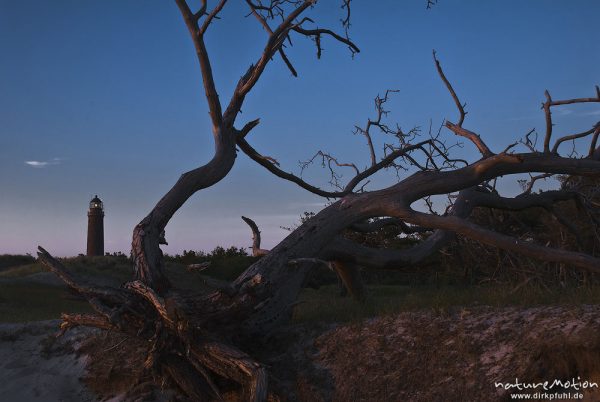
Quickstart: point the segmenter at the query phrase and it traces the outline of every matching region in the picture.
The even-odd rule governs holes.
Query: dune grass
[[[75,313],[91,311],[89,304],[85,301],[78,298],[70,291],[66,287],[51,286],[35,283],[20,282],[16,283],[10,283],[0,282],[0,322],[10,322],[14,323],[59,318],[62,312],[71,312]]]
[[[124,258],[105,256],[107,257],[78,257],[61,259],[67,270],[77,277],[89,282],[117,286],[132,279],[132,267],[130,262]],[[187,273],[184,265],[175,263],[167,263],[166,270],[167,276],[176,286],[184,288],[202,288],[202,280],[196,275]],[[36,263],[12,267],[0,272],[0,280],[21,279],[26,279],[32,275],[48,271],[41,263]]]
[[[353,322],[380,315],[387,315],[405,311],[430,310],[446,312],[454,308],[470,308],[480,306],[500,307],[511,306],[527,307],[545,305],[567,305],[600,304],[600,287],[556,289],[545,289],[526,287],[516,290],[507,286],[466,286],[446,285],[438,287],[429,285],[417,286],[376,286],[368,286],[368,299],[361,304],[348,297],[340,297],[337,286],[325,286],[318,289],[304,289],[299,298],[300,303],[295,307],[293,319],[297,322]]]
[[[28,255],[20,255],[0,254],[0,271],[11,267],[24,265],[31,264],[35,262],[35,258],[31,255],[27,254]]]
[[[87,312],[91,311],[88,303],[78,298],[65,286],[30,280],[38,274],[48,271],[39,262],[9,267],[0,272],[0,322],[21,322],[59,318],[62,312]],[[110,256],[92,257],[80,256],[76,257],[61,259],[67,270],[77,277],[89,283],[103,285],[118,286],[132,278],[132,266],[127,258]],[[180,288],[199,290],[207,290],[201,275],[187,272],[185,265],[171,262],[166,263],[166,273],[175,287]],[[226,279],[233,278],[252,262],[237,258],[231,265],[224,261],[216,261],[206,272],[219,279]]]
[[[363,304],[346,297],[339,297],[337,285],[322,286],[318,289],[303,289],[293,315],[296,322],[341,322],[356,321],[371,317],[406,311],[429,309],[444,311],[457,307],[490,306],[494,307],[511,306],[530,306],[556,304],[569,305],[600,303],[600,287],[587,287],[560,289],[549,289],[527,286],[517,289],[507,286],[484,286],[432,285],[408,286],[396,285],[372,285],[368,287],[368,298]],[[40,263],[31,263],[5,269],[0,274],[0,322],[15,322],[59,318],[61,312],[79,312],[90,311],[87,303],[75,297],[66,287],[28,281],[31,276],[45,271]],[[89,282],[117,286],[131,278],[131,265],[127,258],[110,256],[102,257],[88,257],[81,256],[62,260],[68,270]],[[222,280],[232,280],[254,260],[247,257],[234,257],[214,261],[210,268],[201,273]],[[185,265],[167,261],[166,272],[175,287],[199,290],[207,290],[201,275],[187,272]]]
[[[104,277],[124,281],[131,277],[131,268],[126,259],[115,258],[111,257],[75,257],[71,258],[60,259],[70,272],[88,279],[92,279],[96,277]],[[0,273],[0,278],[23,278],[35,274],[47,271],[40,262],[35,263],[10,267]]]
[[[30,264],[16,266],[13,266],[4,270],[0,272],[0,278],[19,278],[38,273],[43,271],[41,264],[37,263]]]

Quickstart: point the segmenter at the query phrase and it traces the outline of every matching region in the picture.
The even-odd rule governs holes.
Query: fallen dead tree
[[[575,269],[600,272],[600,259],[582,252],[547,247],[531,239],[519,239],[477,224],[468,219],[474,208],[483,207],[511,210],[522,210],[581,198],[579,193],[566,190],[525,193],[516,197],[503,197],[493,185],[495,178],[508,175],[538,172],[547,175],[600,176],[599,122],[581,133],[556,137],[553,132],[552,109],[563,105],[600,102],[600,88],[592,97],[555,100],[547,93],[543,108],[547,122],[541,150],[527,135],[521,143],[514,143],[499,151],[490,149],[482,136],[464,127],[466,112],[434,53],[435,65],[458,110],[457,122],[445,121],[446,129],[472,144],[482,157],[473,162],[454,157],[441,132],[424,134],[414,130],[407,132],[387,126],[385,105],[391,92],[375,99],[377,116],[356,131],[367,140],[370,163],[364,170],[320,150],[306,164],[319,160],[330,169],[334,190],[321,189],[282,169],[274,158],[262,155],[248,141],[248,135],[259,123],[258,118],[239,126],[238,118],[244,101],[274,57],[281,57],[294,76],[297,72],[287,56],[284,44],[293,36],[313,39],[320,57],[322,39],[329,38],[347,46],[353,54],[360,50],[349,38],[350,0],[344,1],[343,34],[317,27],[307,15],[316,4],[315,0],[273,1],[268,5],[246,1],[249,11],[267,33],[267,39],[262,53],[241,77],[227,105],[222,104],[213,79],[211,60],[204,42],[208,30],[228,1],[222,0],[212,9],[202,0],[200,10],[192,11],[184,0],[176,0],[193,42],[199,60],[215,143],[215,153],[208,163],[184,174],[133,231],[132,250],[135,271],[132,280],[118,289],[85,284],[67,271],[62,264],[41,247],[38,254],[41,261],[67,284],[87,299],[95,311],[91,314],[63,314],[62,331],[81,325],[117,331],[152,344],[143,366],[159,382],[166,379],[195,401],[220,397],[222,379],[239,384],[246,400],[265,401],[269,393],[268,368],[245,351],[288,322],[299,291],[310,271],[324,261],[331,262],[348,287],[360,297],[360,283],[353,271],[357,265],[382,269],[393,269],[417,263],[444,247],[457,234],[499,248],[540,260],[562,262]],[[223,180],[234,166],[237,148],[273,174],[319,196],[337,200],[301,225],[268,253],[256,245],[254,253],[264,255],[231,283],[213,282],[213,291],[200,293],[174,288],[167,278],[161,248],[165,228],[173,215],[194,194]],[[430,235],[406,250],[376,249],[355,243],[341,236],[342,231],[352,229],[369,232],[384,224],[396,225],[403,232],[430,231]],[[387,168],[406,169],[406,175],[395,185],[367,192],[364,188],[372,176]],[[413,206],[417,202],[439,194],[453,195],[453,201],[445,213],[423,212]],[[589,141],[589,152],[583,157],[561,154],[560,144],[570,140]],[[372,139],[377,129],[396,141],[385,145],[384,155],[377,155]],[[340,183],[339,168],[350,169],[355,175],[345,183]]]

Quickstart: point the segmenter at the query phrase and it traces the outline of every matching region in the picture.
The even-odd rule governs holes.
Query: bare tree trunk
[[[161,294],[167,291],[170,286],[169,282],[164,273],[163,255],[159,245],[166,226],[169,221],[175,213],[193,194],[202,189],[207,188],[217,183],[227,175],[233,166],[236,156],[234,135],[233,130],[215,133],[216,140],[215,155],[211,161],[203,166],[183,174],[167,194],[162,198],[148,215],[133,229],[132,254],[134,261],[134,278],[140,280]]]

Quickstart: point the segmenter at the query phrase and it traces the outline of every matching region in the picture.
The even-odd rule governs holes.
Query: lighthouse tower
[[[102,202],[97,195],[90,201],[88,215],[87,255],[88,256],[104,256],[104,234],[103,223],[104,211]]]

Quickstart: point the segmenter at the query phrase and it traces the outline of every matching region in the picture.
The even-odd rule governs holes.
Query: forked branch
[[[257,82],[275,53],[281,50],[292,31],[308,37],[314,37],[316,42],[320,41],[321,35],[330,35],[338,41],[347,44],[353,53],[359,49],[347,38],[342,37],[327,29],[305,30],[301,25],[311,19],[305,18],[299,21],[297,20],[307,9],[315,4],[315,0],[289,2],[296,7],[285,16],[282,6],[276,2],[268,6],[264,6],[247,1],[252,13],[259,16],[259,20],[269,35],[268,40],[259,59],[249,67],[245,74],[239,80],[225,114],[227,121],[232,121],[239,112],[246,96]],[[266,12],[268,17],[272,18],[276,15],[281,16],[282,22],[273,30],[266,22],[264,15],[260,15],[261,11]],[[295,74],[295,70],[283,52],[281,52],[284,61],[290,70]]]
[[[458,123],[455,124],[449,121],[446,121],[446,127],[459,136],[466,138],[475,145],[484,158],[490,157],[494,154],[485,143],[479,135],[462,127],[466,114],[464,106],[460,101],[455,91],[444,73],[440,63],[436,56],[436,52],[433,50],[433,56],[437,71],[452,97],[459,112],[459,118]]]
[[[213,131],[216,132],[221,128],[223,118],[218,94],[216,88],[209,56],[205,45],[203,36],[207,26],[210,22],[222,8],[227,1],[222,1],[219,5],[206,19],[206,25],[201,30],[198,24],[198,20],[204,13],[206,9],[206,0],[203,1],[203,5],[199,13],[195,15],[191,12],[186,0],[175,0],[176,3],[180,10],[193,42],[201,69],[205,94],[208,103],[209,111],[213,126]]]
[[[557,106],[575,104],[589,103],[591,102],[596,103],[600,102],[600,88],[595,85],[596,97],[582,98],[577,98],[562,100],[553,100],[548,90],[546,90],[544,94],[546,99],[542,106],[545,115],[546,131],[544,139],[544,153],[550,153],[550,143],[553,131],[553,124],[551,108]],[[560,143],[569,139],[574,139],[583,137],[588,135],[595,131],[595,127],[587,132],[585,132],[577,135],[573,138],[564,139],[565,137],[558,140],[552,150],[553,153],[556,153]],[[573,137],[572,135],[567,137]]]

